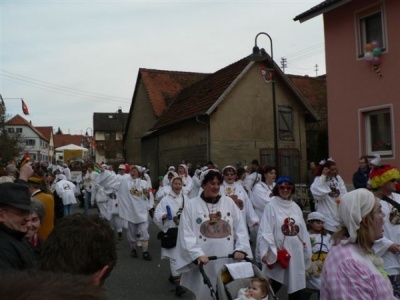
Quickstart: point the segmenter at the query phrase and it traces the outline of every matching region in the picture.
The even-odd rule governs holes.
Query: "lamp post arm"
[[[255,38],[255,45],[257,48],[257,40],[260,35],[265,35],[269,38],[270,42],[270,49],[271,53],[270,54],[272,55],[270,55],[272,62],[273,60],[273,44],[272,39],[270,35],[264,32],[261,32],[257,34]]]

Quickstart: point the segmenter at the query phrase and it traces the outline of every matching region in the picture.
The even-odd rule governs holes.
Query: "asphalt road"
[[[129,245],[125,238],[125,231],[124,234],[124,240],[118,242],[117,247],[118,261],[116,266],[105,283],[105,287],[110,300],[124,300],[137,299],[146,300],[193,299],[189,291],[181,297],[174,296],[175,286],[168,281],[169,273],[169,261],[160,259],[161,250],[159,241],[156,237],[159,230],[153,222],[149,227],[150,236],[149,251],[152,256],[152,261],[145,261],[141,256],[141,251],[138,250],[139,258],[131,258]],[[280,300],[288,300],[284,287],[276,294]],[[74,207],[74,212],[80,212],[81,209]],[[96,213],[97,209],[91,209],[89,213]],[[313,295],[310,300],[317,300],[316,295]]]

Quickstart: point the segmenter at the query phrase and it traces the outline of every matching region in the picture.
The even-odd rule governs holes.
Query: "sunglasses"
[[[293,188],[293,186],[285,186],[281,185],[277,188],[279,188],[279,190],[286,190],[291,191]]]

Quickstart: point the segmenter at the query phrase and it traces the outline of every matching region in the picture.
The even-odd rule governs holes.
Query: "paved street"
[[[153,222],[150,226],[150,245],[149,250],[153,258],[152,262],[146,261],[141,258],[141,253],[139,250],[139,258],[131,258],[129,246],[126,240],[117,243],[118,262],[110,276],[106,281],[105,286],[110,300],[123,300],[134,299],[153,300],[158,299],[167,300],[178,299],[174,293],[174,286],[167,280],[169,275],[169,264],[168,260],[160,260],[160,243],[156,238],[158,229]],[[286,291],[283,288],[277,295],[280,300],[286,300],[288,296],[284,296]],[[192,299],[188,292],[179,299]],[[81,212],[80,208],[74,208],[74,212]],[[89,213],[96,213],[96,209],[91,209]],[[310,300],[316,300],[317,296],[313,296]]]

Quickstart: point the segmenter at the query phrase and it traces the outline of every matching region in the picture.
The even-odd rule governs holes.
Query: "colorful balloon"
[[[367,52],[371,52],[372,51],[374,47],[369,43],[365,45],[365,49]]]
[[[366,52],[364,55],[364,59],[367,61],[371,61],[372,60],[374,56],[372,52]]]
[[[374,48],[380,47],[380,45],[379,41],[375,40],[371,42],[371,44],[373,47]]]
[[[377,66],[381,64],[381,58],[377,56],[375,58],[374,56],[370,62],[375,66]]]
[[[381,48],[377,47],[375,48],[374,48],[372,52],[374,56],[380,56],[382,53]]]

